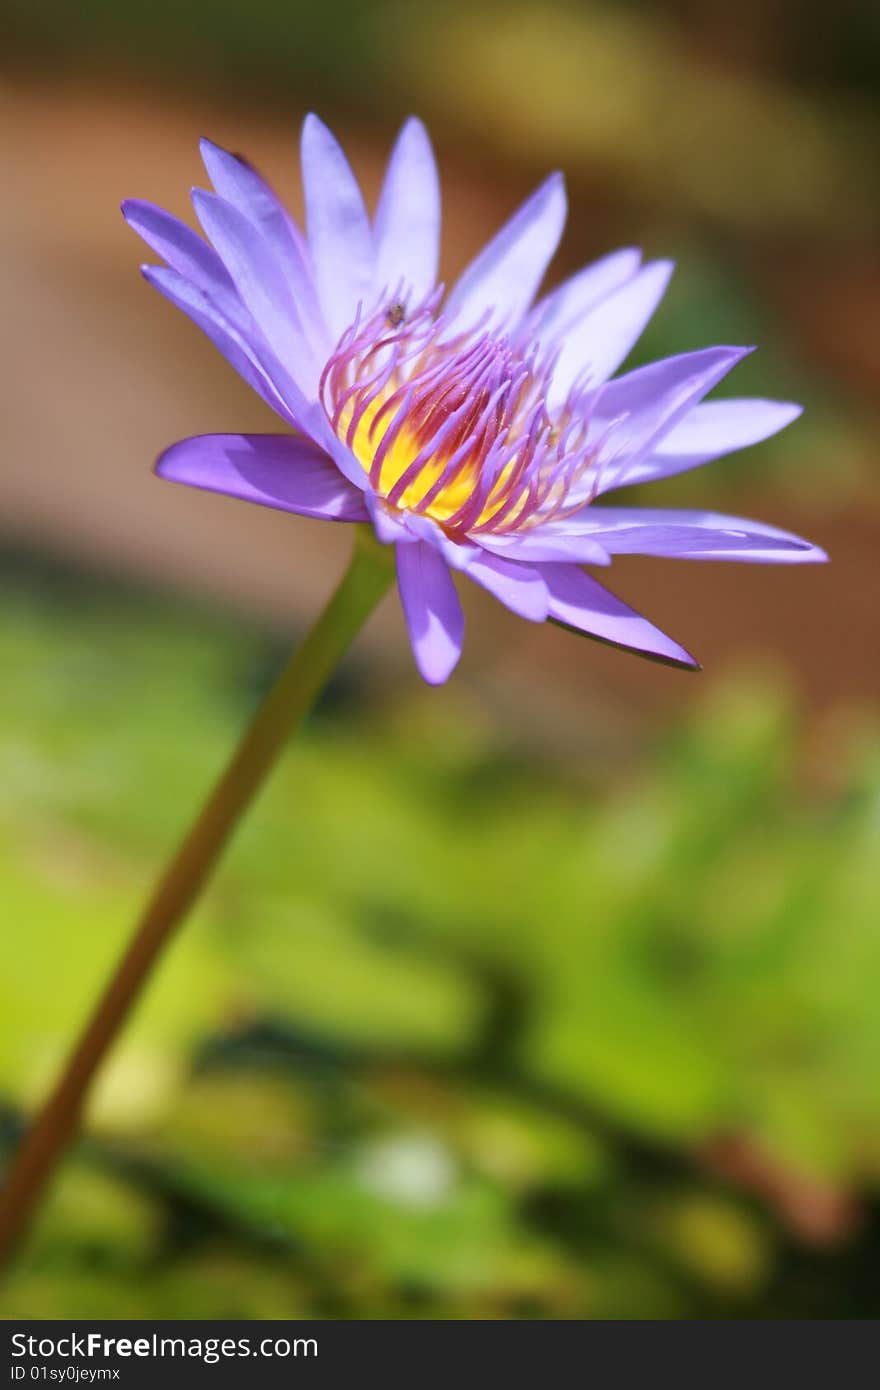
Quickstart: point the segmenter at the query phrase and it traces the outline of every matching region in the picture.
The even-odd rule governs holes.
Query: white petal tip
[[[676,263],[670,259],[659,259],[647,264],[644,268],[645,271],[651,270],[664,286],[668,284],[676,268]]]
[[[811,563],[830,563],[830,557],[826,551],[820,547],[816,546],[810,546],[808,550],[802,555],[802,562]]]
[[[422,119],[414,114],[410,114],[404,121],[400,131],[401,135],[412,133],[417,134],[422,138],[429,141],[429,134],[426,126]]]
[[[429,671],[419,668],[419,673],[425,683],[430,686],[436,688],[446,684],[452,674],[454,667],[439,672],[433,671]]]
[[[314,112],[308,112],[303,120],[302,129],[302,140],[305,142],[328,137],[336,142],[327,124]]]

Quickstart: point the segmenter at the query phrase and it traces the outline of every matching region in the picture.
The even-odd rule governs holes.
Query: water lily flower
[[[373,219],[342,149],[319,118],[309,115],[302,130],[305,232],[250,165],[206,140],[201,148],[213,191],[194,190],[193,201],[204,238],[158,207],[135,199],[122,204],[126,219],[166,264],[142,268],[146,279],[191,318],[283,421],[281,434],[203,435],[173,444],[156,464],[160,477],[306,516],[373,526],[381,543],[394,546],[400,596],[418,670],[430,684],[446,681],[462,652],[463,616],[452,572],[460,571],[526,620],[554,620],[607,642],[684,667],[697,665],[686,650],[605,588],[583,566],[606,567],[617,554],[790,563],[825,559],[818,547],[766,524],[700,511],[603,505],[598,499],[611,490],[668,477],[769,437],[796,418],[800,406],[760,399],[704,399],[750,349],[724,346],[685,353],[615,376],[662,298],[673,266],[664,260],[643,264],[636,249],[614,251],[538,299],[538,290],[562,235],[567,201],[561,174],[551,175],[467,267],[448,293],[437,282],[440,217],[439,179],[425,126],[410,118],[397,138]]]

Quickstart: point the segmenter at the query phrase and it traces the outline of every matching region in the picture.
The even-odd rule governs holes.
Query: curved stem
[[[264,700],[226,769],[156,887],[127,948],[71,1054],[56,1087],[34,1119],[12,1159],[0,1195],[0,1265],[9,1258],[25,1232],[67,1145],[75,1134],[90,1085],[157,960],[204,885],[235,826],[274,763],[286,739],[306,715],[354,637],[391,584],[393,576],[392,552],[378,544],[368,526],[359,527],[355,549],[348,571],[327,606]]]

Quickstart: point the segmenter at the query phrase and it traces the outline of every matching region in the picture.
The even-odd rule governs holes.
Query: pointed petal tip
[[[168,218],[168,214],[161,208],[147,200],[135,197],[126,197],[120,203],[120,211],[127,224],[138,230],[134,224],[138,220],[146,218],[160,216]]]
[[[336,138],[325,122],[314,111],[309,111],[304,118],[301,129],[301,141],[304,145],[317,139],[329,137],[336,144]]]
[[[120,202],[120,211],[125,222],[136,234],[141,235],[138,223],[142,221],[144,216],[156,211],[155,207],[145,200],[137,198],[127,197]]]
[[[666,634],[666,643],[663,651],[659,648],[652,654],[637,651],[635,654],[652,659],[665,665],[681,670],[686,673],[696,674],[703,671],[702,664],[684,647]]]
[[[757,350],[757,345],[718,344],[699,351],[708,356],[713,353],[717,354],[725,360],[735,364]]]
[[[248,159],[244,154],[233,151],[207,137],[202,136],[199,141],[199,147],[203,162],[212,182],[216,182],[216,176],[222,175],[223,169],[231,165],[244,168],[253,173],[253,167]]]
[[[172,456],[177,446],[176,444],[167,447],[155,460],[152,471],[154,475],[162,480],[169,481],[176,481],[172,469]]]
[[[645,264],[643,271],[652,271],[658,278],[662,280],[665,286],[671,278],[676,268],[676,262],[669,258],[659,258]]]
[[[209,176],[213,183],[212,166],[216,169],[219,162],[228,161],[234,157],[224,147],[207,137],[203,136],[199,139],[199,149],[202,161]]]
[[[394,149],[407,145],[415,148],[421,156],[428,160],[434,168],[435,176],[439,182],[439,176],[436,171],[436,158],[430,133],[425,123],[420,117],[410,113],[405,119],[399,130],[394,143]]]
[[[127,224],[137,231],[139,230],[135,224],[138,220],[160,217],[170,220],[170,215],[163,209],[145,199],[133,197],[126,197],[120,203],[120,210]]]
[[[411,112],[404,120],[400,130],[400,135],[402,136],[410,132],[416,133],[430,143],[430,136],[425,122],[418,116]]]
[[[723,355],[735,363],[754,353],[757,349],[757,345],[746,345],[724,344],[717,346],[714,350],[718,353]],[[711,351],[710,348],[705,351]]]
[[[437,688],[446,684],[451,676],[454,669],[454,667],[447,671],[441,672],[424,669],[421,665],[418,667],[420,676],[425,683],[433,688]]]
[[[804,542],[804,550],[800,556],[801,563],[814,563],[823,564],[830,563],[830,556],[823,548],[808,542]]]
[[[681,671],[686,674],[697,674],[703,672],[703,666],[693,655],[680,645],[670,639],[670,649],[665,652],[652,653],[633,651],[635,655]]]
[[[561,204],[560,212],[567,216],[567,191],[564,173],[560,170],[554,170],[540,183],[523,205],[516,211],[520,212],[523,208],[545,204],[558,200]]]
[[[709,357],[713,352],[718,355],[715,358],[716,385],[721,380],[747,357],[756,351],[756,345],[720,345],[712,349],[704,350]]]
[[[681,671],[685,674],[699,674],[703,672],[703,666],[695,657],[680,646],[678,650],[681,654],[658,655],[652,659],[662,664]],[[639,656],[644,654],[635,653]]]
[[[780,416],[788,416],[779,427],[781,429],[792,423],[803,415],[804,411],[804,407],[801,403],[781,401],[775,403]]]
[[[564,618],[556,616],[551,612],[547,620],[550,625],[560,628],[579,638],[590,640],[645,661],[679,670],[686,674],[697,674],[703,671],[703,665],[685,649],[668,637],[662,649],[658,646],[649,649],[599,634],[587,628],[577,626]]]
[[[544,188],[560,196],[567,207],[567,187],[564,173],[560,170],[553,170],[545,181]]]
[[[187,458],[189,447],[193,441],[189,438],[183,438],[165,447],[157,457],[153,465],[152,471],[154,475],[164,481],[177,482],[187,480],[180,475],[180,462]]]
[[[461,656],[460,638],[454,647],[442,653],[413,648],[413,657],[420,676],[425,683],[433,687],[438,687],[447,683],[457,666]]]

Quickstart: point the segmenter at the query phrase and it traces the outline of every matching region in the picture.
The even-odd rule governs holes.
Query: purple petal
[[[462,610],[449,569],[438,551],[425,542],[408,543],[396,546],[397,575],[402,604],[417,667],[425,680],[432,686],[446,681],[457,663],[461,653],[464,626]]]
[[[677,509],[636,508],[593,506],[578,517],[578,526],[587,529],[610,554],[643,554],[688,559],[708,558],[760,562],[797,563],[826,561],[827,557],[822,550],[796,535],[762,523],[731,516]]]
[[[471,326],[487,314],[487,322],[510,329],[516,325],[528,309],[560,240],[566,217],[566,198],[563,177],[557,173],[550,176],[487,245],[464,272],[451,292],[444,311],[454,323],[456,332]]]
[[[633,248],[626,248],[610,254],[590,264],[565,281],[537,304],[530,319],[535,335],[547,342],[555,335],[563,331],[612,292],[632,278],[640,268],[641,252]]]
[[[550,593],[550,615],[551,619],[609,643],[674,664],[698,669],[698,664],[687,651],[592,578],[576,567],[564,565],[550,565],[541,567]]]
[[[305,239],[296,222],[264,179],[243,159],[204,139],[200,146],[205,167],[218,194],[252,221],[265,237],[283,270],[293,295],[303,327],[316,349],[326,358],[332,346],[320,309],[311,271]]]
[[[322,519],[354,522],[369,520],[362,495],[342,477],[330,459],[307,440],[286,435],[208,435],[185,439],[168,448],[157,461],[156,472],[161,478],[248,501],[279,510]]]
[[[416,538],[406,527],[403,514],[391,511],[368,488],[363,493],[364,501],[369,513],[377,539],[384,545],[397,545],[415,542]]]
[[[544,577],[537,568],[487,555],[473,559],[467,569],[467,574],[517,615],[534,622],[543,622],[547,618],[549,609],[549,595]]]
[[[597,391],[591,406],[591,434],[601,444],[598,475],[599,489],[606,490],[618,486],[639,457],[656,449],[659,443],[696,403],[714,387],[751,349],[730,347],[716,347],[664,359],[609,381]]]
[[[373,279],[374,252],[372,231],[358,183],[338,142],[324,124],[310,113],[303,124],[301,154],[309,249],[319,300],[333,340],[337,340],[354,319],[359,301],[366,303]]]
[[[665,291],[674,267],[670,261],[657,261],[647,265],[618,289],[608,295],[567,330],[561,353],[553,372],[553,379],[549,397],[551,404],[563,401],[577,378],[588,372],[590,385],[601,385],[616,371],[640,337]]]
[[[299,314],[281,267],[271,248],[243,213],[217,195],[196,189],[193,193],[193,201],[199,220],[227,269],[242,299],[272,350],[287,369],[307,398],[314,398],[321,367],[304,335]]]
[[[375,245],[376,251],[375,290],[394,293],[400,283],[412,291],[415,303],[425,297],[436,283],[439,252],[440,222],[440,187],[434,156],[426,129],[418,119],[410,118],[403,127],[393,149],[375,216]]]
[[[236,207],[259,227],[280,252],[292,243],[297,247],[298,257],[307,263],[307,251],[304,237],[292,216],[265,180],[246,160],[226,150],[207,139],[201,139],[200,146],[204,165],[216,192],[226,201]]]
[[[651,455],[636,463],[619,485],[643,483],[671,476],[706,463],[734,451],[760,442],[772,436],[799,417],[803,408],[798,404],[759,399],[732,399],[707,402],[694,406],[664,438]]]
[[[463,539],[452,540],[432,518],[412,512],[403,512],[402,523],[408,533],[417,539],[425,541],[438,550],[452,570],[463,572],[467,571],[473,559],[478,558],[481,553],[478,545]]]
[[[207,294],[225,318],[241,327],[246,326],[250,317],[241,302],[231,279],[215,250],[187,225],[161,208],[142,200],[128,199],[122,203],[122,211],[126,221],[158,255],[162,257],[169,267]]]
[[[322,450],[328,453],[341,473],[359,489],[363,489],[367,481],[367,474],[363,466],[343,440],[339,439],[320,404],[316,413],[310,420],[304,432],[308,434]]]
[[[305,403],[292,382],[284,382],[264,366],[253,345],[236,326],[224,317],[206,293],[172,269],[153,266],[142,266],[141,270],[146,280],[202,329],[231,365],[268,405],[290,423],[299,424],[298,407],[305,415]]]
[[[481,534],[478,538],[480,545],[497,556],[529,563],[570,563],[606,566],[611,562],[603,544],[585,530],[573,524],[565,527],[539,527],[521,534],[499,535]]]

